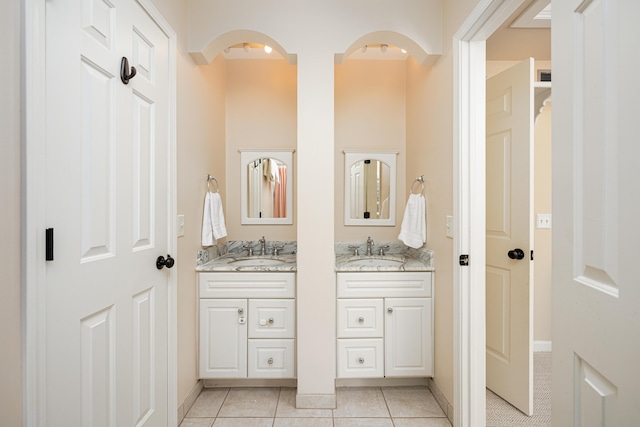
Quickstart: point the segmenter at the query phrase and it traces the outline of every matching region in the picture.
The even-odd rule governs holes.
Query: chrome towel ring
[[[217,180],[215,177],[215,176],[208,174],[207,177],[207,184],[208,192],[212,192],[210,184],[212,180],[213,181],[215,182],[215,192],[218,193],[219,191],[219,185]]]
[[[423,194],[424,190],[424,175],[415,178],[411,186],[410,187],[410,194]],[[414,186],[416,183],[420,183],[421,184],[421,188],[419,193],[414,193],[413,190]]]

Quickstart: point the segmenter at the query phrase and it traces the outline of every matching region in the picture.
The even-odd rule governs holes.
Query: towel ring
[[[216,191],[214,192],[218,193],[219,191],[219,185],[217,180],[215,177],[215,176],[207,174],[207,184],[208,192],[211,192],[210,182],[213,181],[215,182],[216,186]]]
[[[424,190],[424,175],[415,178],[410,187],[410,194],[423,194]],[[418,182],[421,184],[421,188],[420,193],[413,193],[413,188],[415,183],[417,183]]]

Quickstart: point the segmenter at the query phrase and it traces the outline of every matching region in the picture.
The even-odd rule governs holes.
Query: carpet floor
[[[524,414],[491,391],[487,388],[486,413],[486,427],[546,427],[551,426],[551,352],[536,352],[534,355],[534,404],[533,415],[530,417]]]

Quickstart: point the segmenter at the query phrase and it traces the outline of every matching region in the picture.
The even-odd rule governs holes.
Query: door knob
[[[525,255],[523,250],[518,248],[508,251],[508,257],[511,259],[519,260],[524,258]]]
[[[156,266],[159,270],[166,266],[168,268],[172,268],[175,262],[175,260],[169,255],[168,254],[166,260],[163,256],[159,256],[156,261]]]

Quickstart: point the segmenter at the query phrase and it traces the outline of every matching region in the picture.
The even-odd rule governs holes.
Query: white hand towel
[[[400,233],[397,238],[402,241],[406,245],[413,248],[421,248],[426,240],[426,202],[423,194],[410,194],[405,210]]]
[[[219,193],[207,192],[205,197],[203,217],[202,236],[202,247],[215,245],[217,239],[227,236],[221,198]]]

